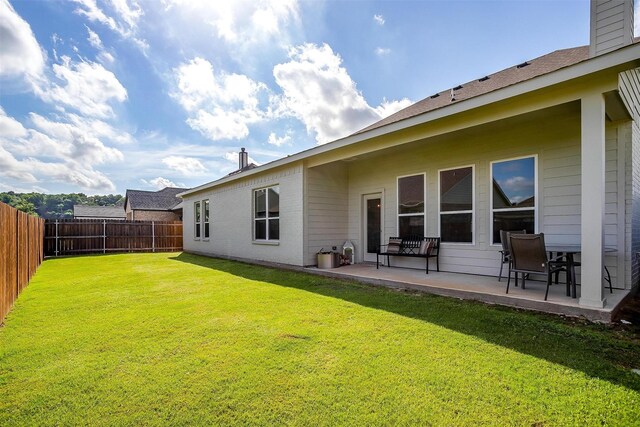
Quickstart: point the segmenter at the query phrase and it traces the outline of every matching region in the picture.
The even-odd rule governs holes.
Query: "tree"
[[[73,206],[78,204],[102,206],[113,206],[123,203],[124,197],[116,194],[88,196],[83,193],[57,194],[27,193],[17,193],[11,191],[0,193],[0,201],[22,211],[49,219],[55,219],[72,218],[73,214]]]

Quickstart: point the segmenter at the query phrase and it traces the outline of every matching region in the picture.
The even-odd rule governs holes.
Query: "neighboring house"
[[[74,219],[94,219],[117,220],[126,220],[126,215],[123,206],[100,206],[78,205],[74,205],[73,210]]]
[[[178,221],[182,220],[182,199],[176,196],[177,194],[185,191],[185,188],[177,188],[167,187],[158,191],[127,190],[125,198],[125,211],[127,220],[162,221]]]
[[[300,266],[316,265],[316,252],[351,240],[355,245],[356,262],[375,261],[375,243],[393,236],[417,233],[442,238],[440,265],[442,271],[498,276],[499,266],[499,229],[545,232],[547,243],[582,243],[581,307],[604,307],[606,300],[601,280],[604,264],[609,268],[616,288],[629,289],[640,280],[637,254],[640,250],[640,44],[633,41],[633,1],[592,3],[591,45],[560,50],[433,95],[350,136],[181,192],[184,203],[184,250],[190,252],[269,261]],[[423,266],[423,260],[402,260],[396,264]],[[617,248],[617,253],[603,255],[604,246]]]

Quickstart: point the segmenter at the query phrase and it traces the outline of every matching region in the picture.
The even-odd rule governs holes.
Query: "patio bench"
[[[425,270],[427,275],[429,272],[429,258],[435,258],[437,270],[439,273],[439,251],[441,239],[437,237],[408,236],[403,238],[390,236],[388,244],[382,245],[378,248],[376,260],[376,268],[379,269],[380,260],[380,256],[387,256],[387,266],[391,268],[390,261],[390,256],[402,257],[425,258]]]

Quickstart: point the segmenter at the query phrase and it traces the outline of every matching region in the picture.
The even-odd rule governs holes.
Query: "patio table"
[[[575,255],[581,253],[581,244],[546,244],[545,246],[547,251],[551,254],[556,253],[559,255],[564,254],[566,259],[568,275],[567,296],[571,295],[572,299],[577,297],[576,288],[576,279],[575,268],[576,264],[575,259]],[[605,247],[604,252],[609,254],[617,252],[617,249],[612,247]],[[608,275],[608,268],[604,267]]]

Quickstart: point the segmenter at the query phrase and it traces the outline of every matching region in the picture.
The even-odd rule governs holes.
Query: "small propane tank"
[[[344,243],[342,253],[346,261],[346,264],[354,264],[355,258],[355,248],[352,242],[348,240]]]

